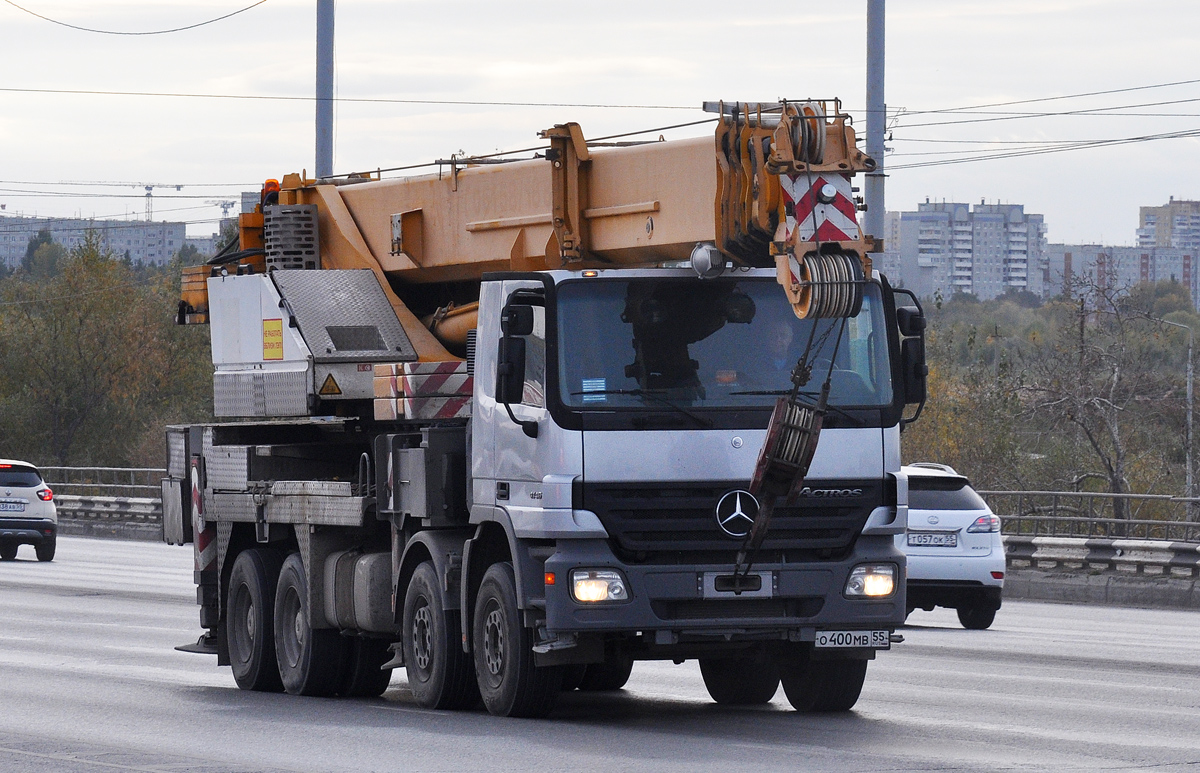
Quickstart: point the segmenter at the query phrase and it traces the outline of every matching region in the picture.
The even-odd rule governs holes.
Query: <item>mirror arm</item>
[[[532,420],[521,420],[516,417],[509,402],[504,402],[508,415],[513,422],[521,426],[525,435],[531,438],[537,438],[539,427],[537,422]]]

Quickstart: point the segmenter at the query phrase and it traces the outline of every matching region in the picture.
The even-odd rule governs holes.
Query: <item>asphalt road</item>
[[[550,720],[505,720],[479,712],[432,712],[415,707],[400,671],[382,700],[315,699],[241,692],[213,657],[177,653],[172,647],[199,636],[189,547],[60,537],[57,560],[40,565],[26,547],[16,562],[0,562],[0,771],[65,773],[303,771],[569,770],[574,771],[948,771],[1200,771],[1200,613],[1009,602],[988,632],[961,629],[952,612],[913,613],[903,643],[871,664],[862,697],[853,713],[836,716],[805,716],[791,711],[781,690],[769,707],[731,710],[710,703],[695,664],[638,663],[626,690],[609,696],[567,694]]]

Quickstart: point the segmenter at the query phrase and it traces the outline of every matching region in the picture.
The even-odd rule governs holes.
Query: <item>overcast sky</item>
[[[337,3],[337,97],[678,107],[686,109],[464,106],[340,102],[336,109],[335,172],[420,163],[461,150],[476,154],[535,145],[537,129],[575,119],[590,137],[704,119],[697,106],[704,100],[840,97],[865,132],[865,0],[779,3],[600,1],[590,3],[427,0],[342,0]],[[907,165],[1051,147],[1047,143],[1127,138],[1200,130],[1200,82],[962,112],[962,108],[1200,79],[1200,4],[1183,0],[1103,1],[890,0],[887,19],[887,101],[892,117],[887,209],[908,211],[924,200],[1011,202],[1045,215],[1050,242],[1133,243],[1139,206],[1200,196],[1200,137],[1175,138],[1019,157],[903,168]],[[313,102],[21,92],[29,89],[311,97],[314,90],[315,3],[310,0],[273,0],[214,24],[166,35],[118,36],[73,30],[32,16],[0,0],[0,200],[6,214],[144,216],[144,183],[166,186],[155,189],[155,219],[188,220],[190,236],[211,233],[220,210],[204,203],[256,188],[262,179],[313,167]],[[248,7],[254,0],[12,0],[33,12],[76,26],[140,33],[192,24]],[[705,127],[667,132],[668,137],[709,132]],[[119,185],[66,185],[86,181]]]

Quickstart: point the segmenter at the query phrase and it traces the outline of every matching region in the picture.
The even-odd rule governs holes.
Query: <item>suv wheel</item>
[[[984,630],[990,627],[994,620],[997,611],[993,608],[976,605],[962,606],[957,609],[957,615],[964,628],[974,630]]]

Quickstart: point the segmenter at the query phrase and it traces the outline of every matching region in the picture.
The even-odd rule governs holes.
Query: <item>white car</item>
[[[33,545],[38,561],[51,561],[55,554],[57,530],[57,513],[52,491],[45,483],[36,467],[26,462],[16,460],[0,459],[0,560],[15,560],[19,546],[25,544]]]
[[[929,463],[915,463],[902,468],[908,474],[909,510],[907,532],[896,536],[897,546],[907,554],[907,609],[909,613],[918,608],[931,612],[935,606],[955,608],[962,626],[969,629],[986,629],[991,625],[1000,606],[1006,568],[1004,549],[1000,533],[1000,520],[969,484],[967,479],[948,466]]]

